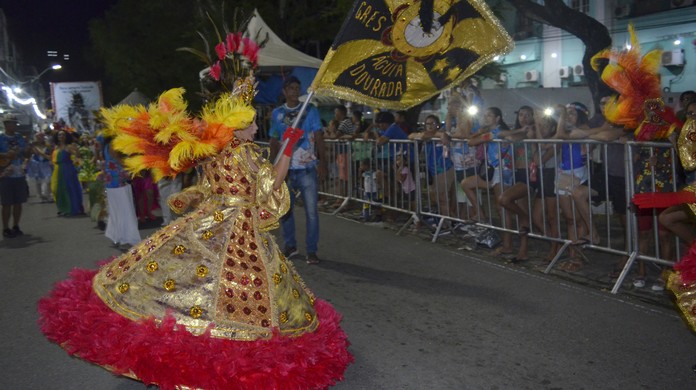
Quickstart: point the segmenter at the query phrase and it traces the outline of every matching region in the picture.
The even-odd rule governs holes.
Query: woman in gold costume
[[[67,352],[115,372],[164,389],[181,388],[218,389],[324,388],[342,379],[346,367],[353,361],[346,336],[339,326],[340,316],[327,302],[317,300],[276,245],[272,232],[289,206],[289,193],[284,182],[293,145],[302,137],[302,129],[288,129],[286,153],[273,165],[263,157],[263,150],[253,142],[257,127],[249,93],[253,93],[253,79],[248,79],[231,94],[222,97],[204,110],[201,119],[187,117],[180,90],[169,91],[148,108],[119,107],[103,112],[109,130],[115,133],[114,147],[131,156],[124,162],[131,171],[151,168],[155,181],[196,165],[203,175],[198,184],[168,199],[171,206],[179,213],[194,209],[135,246],[126,253],[102,265],[98,271],[76,270],[39,303],[41,330]]]

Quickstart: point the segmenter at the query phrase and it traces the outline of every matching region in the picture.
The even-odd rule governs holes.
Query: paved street
[[[297,269],[317,295],[331,302],[344,316],[343,327],[348,334],[355,359],[337,389],[696,389],[696,375],[691,368],[696,362],[696,339],[673,308],[643,302],[626,293],[615,295],[530,269],[507,265],[481,251],[461,252],[446,245],[434,244],[415,235],[396,236],[393,230],[367,226],[343,218],[323,213],[319,256],[324,260],[317,267],[296,260]],[[88,217],[58,218],[53,204],[26,204],[22,227],[26,236],[0,242],[0,284],[3,288],[0,322],[0,364],[4,369],[2,389],[144,389],[141,383],[115,376],[102,369],[70,357],[61,349],[45,340],[37,326],[36,302],[74,267],[94,268],[97,261],[120,253]],[[142,230],[143,237],[154,230]]]

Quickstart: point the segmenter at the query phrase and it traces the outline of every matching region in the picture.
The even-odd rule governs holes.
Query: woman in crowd
[[[470,138],[473,133],[479,129],[480,125],[477,118],[468,113],[468,109],[482,107],[484,103],[477,89],[472,84],[464,89],[460,88],[452,89],[447,109],[447,114],[445,122],[445,137],[449,134],[453,139],[449,144],[449,154],[454,166],[456,183],[461,183],[464,179],[477,175],[477,170],[483,159],[484,145],[479,145],[475,147],[469,147],[468,142],[464,141]],[[470,219],[473,213],[474,204],[470,203],[461,186],[457,184],[456,191],[458,215],[460,219],[465,220]]]
[[[558,226],[557,201],[555,190],[555,182],[558,166],[556,149],[552,143],[541,143],[534,146],[535,150],[534,160],[537,172],[537,181],[532,183],[536,190],[536,196],[533,207],[533,223],[547,237],[560,238]],[[557,122],[552,116],[537,112],[535,116],[536,139],[553,139],[557,130]],[[550,262],[556,255],[559,249],[559,241],[551,241],[550,250],[545,259]]]
[[[73,141],[72,135],[66,131],[61,129],[56,132],[54,136],[54,143],[55,147],[52,156],[52,162],[54,167],[51,180],[51,187],[58,211],[58,215],[63,216],[71,216],[84,214],[83,199],[83,191],[78,178],[77,170],[74,164],[74,159],[78,159],[78,150],[77,146]]]
[[[120,154],[113,149],[111,135],[99,139],[102,146],[103,166],[102,172],[108,210],[108,217],[105,234],[116,246],[132,246],[141,241],[135,209],[132,189],[130,183],[130,175],[123,168]]]
[[[51,190],[51,178],[53,171],[53,167],[51,162],[52,148],[47,142],[45,133],[39,132],[35,134],[34,141],[31,146],[31,155],[27,167],[27,177],[33,179],[36,186],[37,194],[40,198],[41,202],[53,202],[53,197]]]
[[[498,199],[504,187],[512,184],[512,170],[511,157],[509,153],[509,146],[503,143],[489,142],[495,139],[502,139],[502,131],[509,130],[503,119],[501,110],[496,107],[490,107],[485,112],[482,125],[472,136],[469,140],[469,147],[485,145],[485,157],[479,170],[480,174],[465,179],[461,182],[461,186],[471,204],[478,205],[476,194],[476,189],[493,189],[495,198]],[[509,237],[496,252],[496,255],[513,253]],[[485,215],[480,207],[474,207],[473,220],[483,220]],[[503,208],[499,208],[500,216],[504,215]]]
[[[447,217],[456,217],[456,201],[455,176],[452,162],[446,150],[449,146],[449,138],[442,139],[446,134],[440,130],[440,121],[438,117],[434,115],[428,115],[425,119],[425,131],[421,133],[413,133],[409,135],[409,139],[420,139],[425,142],[424,154],[426,161],[427,178],[429,183],[429,198],[431,204],[437,204],[437,209],[439,214]],[[446,229],[450,224],[449,220],[445,225]],[[441,138],[441,140],[433,140],[433,138]]]
[[[572,193],[576,187],[586,182],[588,177],[588,151],[586,145],[579,143],[562,143],[561,148],[559,167],[556,179],[556,191],[562,215],[565,219],[568,237],[572,242],[585,244],[578,239],[586,233],[577,228],[583,225],[578,223],[578,219],[573,210]],[[576,102],[565,105],[558,105],[556,109],[559,116],[555,139],[563,139],[568,140],[585,138],[588,129],[589,111],[584,104]],[[571,259],[560,265],[559,269],[574,273],[583,267],[583,260],[571,249]],[[593,238],[593,243],[598,244],[599,237]]]
[[[504,139],[513,142],[512,147],[514,174],[514,184],[503,191],[498,200],[499,204],[507,210],[506,217],[506,227],[512,228],[512,217],[516,216],[518,220],[519,232],[521,239],[517,256],[511,259],[511,262],[516,263],[528,260],[527,247],[527,236],[529,232],[529,214],[528,199],[534,194],[532,189],[537,180],[534,144],[521,142],[526,139],[532,139],[536,137],[536,130],[534,124],[534,110],[528,106],[521,106],[517,112],[516,122],[513,130],[506,132]]]

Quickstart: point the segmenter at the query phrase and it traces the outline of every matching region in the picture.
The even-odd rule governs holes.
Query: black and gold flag
[[[318,95],[326,95],[376,107],[391,109],[405,109],[420,103],[447,88],[469,77],[496,56],[510,51],[513,47],[513,42],[483,0],[357,0],[346,19],[310,88]]]

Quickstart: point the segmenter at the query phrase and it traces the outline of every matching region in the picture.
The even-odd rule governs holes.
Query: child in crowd
[[[379,193],[378,182],[381,182],[381,173],[370,165],[370,159],[366,159],[361,162],[360,169],[361,175],[363,178],[363,199],[366,201],[363,205],[363,211],[362,215],[363,221],[367,222],[370,221],[372,206],[376,203],[381,202],[381,197]],[[381,222],[381,212],[376,206],[375,213],[375,222]]]
[[[395,163],[396,181],[400,184],[402,191],[402,195],[401,201],[402,207],[407,206],[408,211],[416,211],[415,199],[416,191],[416,184],[409,166],[408,158],[404,158],[404,154],[399,154],[396,158]]]

